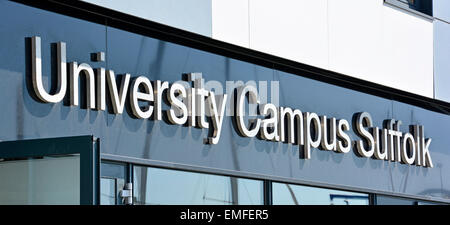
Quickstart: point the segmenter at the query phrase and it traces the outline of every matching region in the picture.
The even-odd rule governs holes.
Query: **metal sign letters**
[[[57,43],[57,86],[53,94],[45,91],[42,77],[41,38],[36,36],[31,38],[32,83],[35,95],[44,103],[57,103],[63,100],[69,90],[70,106],[79,106],[79,79],[81,74],[86,77],[86,108],[101,111],[106,110],[107,90],[112,104],[111,108],[114,114],[122,114],[127,100],[131,108],[132,116],[139,119],[163,120],[163,114],[170,124],[185,125],[200,128],[210,129],[209,135],[204,142],[208,144],[218,144],[224,119],[227,100],[230,96],[226,94],[217,94],[203,86],[204,81],[201,73],[188,73],[186,79],[191,85],[176,82],[172,84],[166,81],[157,80],[152,82],[145,76],[139,76],[132,78],[130,74],[125,74],[118,85],[114,71],[103,68],[92,69],[87,63],[66,62],[66,44],[62,42]],[[235,113],[232,118],[236,124],[237,132],[244,137],[258,137],[266,141],[281,142],[298,145],[305,159],[310,159],[312,148],[341,153],[348,153],[352,148],[361,157],[400,162],[406,164],[427,167],[433,167],[429,149],[431,139],[425,138],[423,125],[410,125],[411,133],[402,133],[400,129],[401,121],[392,119],[384,121],[384,128],[375,127],[369,112],[360,112],[355,114],[352,125],[353,129],[360,139],[352,141],[349,133],[351,124],[347,120],[320,116],[312,112],[305,112],[287,107],[280,107],[270,103],[261,104],[257,88],[251,85],[243,85],[236,88],[234,105]],[[256,115],[250,116],[246,109],[247,104],[257,106]],[[168,104],[169,110],[163,110],[163,103],[165,99]]]

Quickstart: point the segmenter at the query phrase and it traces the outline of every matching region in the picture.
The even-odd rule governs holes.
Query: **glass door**
[[[116,205],[133,204],[132,185],[130,181],[131,165],[124,163],[109,161],[102,161],[101,166],[100,191],[100,205]]]
[[[54,204],[62,205],[89,204],[97,204],[99,201],[99,141],[92,136],[80,136],[76,137],[50,138],[42,139],[24,140],[0,142],[0,204],[5,205],[13,204],[18,205],[37,204],[41,205]]]

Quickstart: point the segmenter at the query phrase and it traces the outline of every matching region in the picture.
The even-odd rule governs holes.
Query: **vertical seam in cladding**
[[[326,4],[326,14],[327,20],[326,24],[327,34],[327,68],[330,68],[330,31],[329,27],[330,27],[329,23],[330,21],[330,17],[329,12],[330,14],[329,7],[329,0],[327,0]]]
[[[210,4],[210,29],[209,37],[214,38],[213,35],[213,0],[209,0]]]
[[[109,59],[108,54],[108,21],[106,18],[105,23],[105,65],[107,69],[109,69],[108,64]]]
[[[432,76],[433,94],[433,98],[436,99],[436,89],[435,68],[436,64],[435,63],[435,53],[436,48],[435,43],[436,34],[435,29],[435,21],[433,21],[432,24],[432,59]]]
[[[109,57],[108,46],[109,48],[108,39],[108,19],[105,19],[105,69],[106,67],[105,72],[109,69]],[[108,114],[105,114],[106,119],[106,123],[108,127],[111,124],[108,124]],[[106,134],[109,132],[105,132]]]
[[[248,14],[247,18],[248,32],[248,48],[251,48],[250,41],[250,32],[251,34],[250,29],[250,1],[252,0],[247,0],[247,4],[248,10],[247,8]]]

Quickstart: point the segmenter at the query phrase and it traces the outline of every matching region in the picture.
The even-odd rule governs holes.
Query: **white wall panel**
[[[149,1],[135,0],[126,4],[120,1],[86,0],[91,2],[184,29],[212,37],[219,40],[246,47],[303,63],[323,68],[433,98],[433,23],[418,16],[384,4],[382,0],[219,0],[200,0],[180,1],[172,0],[168,1],[156,0]]]
[[[248,7],[249,3],[248,0],[212,0],[212,38],[245,47],[249,48],[249,11]]]
[[[341,0],[337,1],[329,1],[329,53],[330,65],[329,69],[337,72],[367,80],[383,83],[384,81],[382,66],[382,6],[382,0],[363,1],[359,0]]]
[[[276,0],[249,0],[250,34],[250,48],[283,57],[289,59],[323,68],[327,68],[328,64],[327,18],[327,0]]]
[[[384,84],[396,88],[433,98],[433,22],[417,16],[414,16],[393,8],[387,7],[383,7],[383,29],[382,33],[383,41],[383,55],[385,71],[383,75]]]
[[[330,70],[345,74],[399,89],[433,98],[433,27],[432,22],[401,10],[384,5],[382,0],[367,1],[353,0],[341,0],[339,1],[329,1],[330,51]]]

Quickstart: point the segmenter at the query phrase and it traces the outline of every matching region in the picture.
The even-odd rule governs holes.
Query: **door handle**
[[[132,205],[133,203],[133,194],[132,183],[126,183],[123,188],[120,192],[120,196],[122,199],[122,203],[125,205]]]

